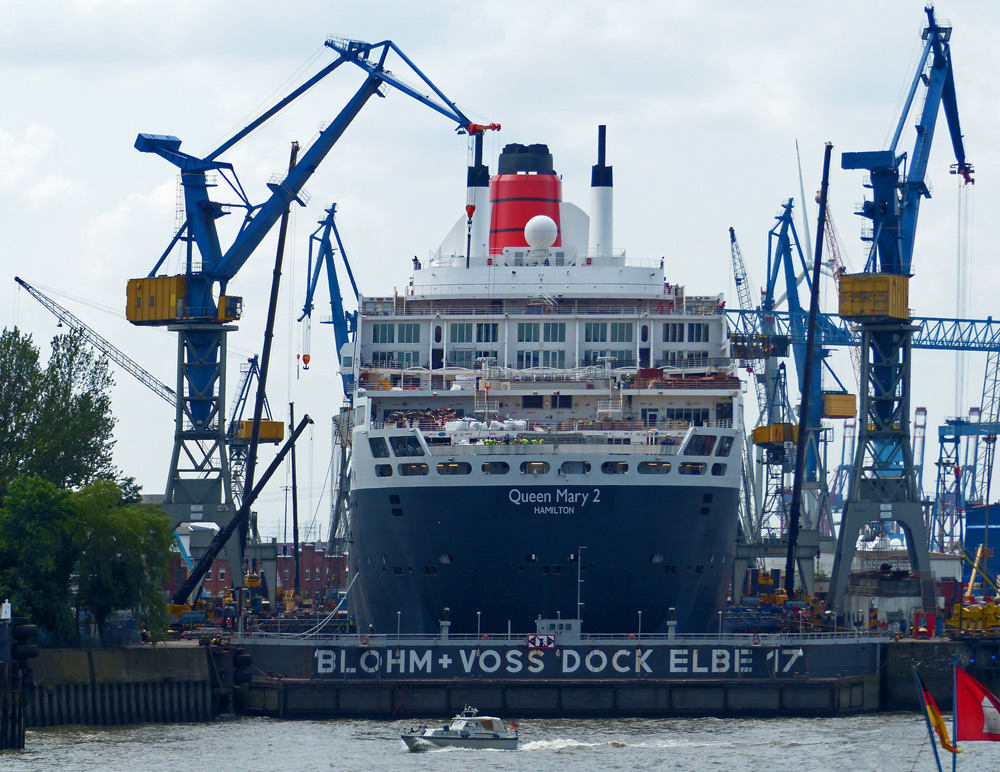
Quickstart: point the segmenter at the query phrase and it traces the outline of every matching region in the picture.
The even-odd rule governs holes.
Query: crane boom
[[[851,303],[841,296],[841,315],[856,323],[862,338],[861,409],[856,453],[834,561],[827,606],[842,612],[858,534],[870,523],[895,521],[905,536],[910,571],[928,585],[933,581],[923,511],[910,437],[911,360],[914,330],[907,303],[920,201],[931,196],[925,178],[938,110],[944,108],[956,161],[951,170],[972,183],[972,166],[966,160],[959,122],[950,45],[951,28],[937,24],[932,6],[926,7],[927,25],[923,31],[924,48],[889,149],[842,155],[842,168],[869,171],[872,197],[865,200],[859,213],[871,221],[870,250],[863,273],[840,279],[849,291]],[[911,156],[895,151],[919,86],[926,89]]]
[[[118,348],[65,308],[19,277],[15,277],[15,281],[64,324],[81,333],[87,342],[129,373],[172,406],[176,403],[176,392],[158,379]]]
[[[332,316],[331,321],[334,333],[337,357],[340,362],[343,348],[349,341],[349,334],[356,324],[356,315],[345,312],[340,286],[334,262],[334,254],[338,249],[344,263],[356,302],[359,298],[359,293],[355,279],[335,221],[336,203],[325,210],[326,216],[318,223],[318,227],[310,237],[309,248],[308,283],[305,301],[299,321],[311,317],[314,306],[315,293],[318,286],[321,270],[325,267],[327,275]],[[342,370],[345,397],[350,398],[349,375]],[[336,250],[330,236],[336,241]],[[316,249],[314,262],[314,245]]]
[[[304,206],[306,183],[370,99],[392,86],[455,122],[458,133],[475,136],[491,127],[475,126],[390,40],[375,43],[329,38],[325,45],[335,52],[337,58],[203,158],[182,152],[180,139],[170,135],[139,134],[134,145],[141,152],[158,155],[179,169],[186,218],[147,276],[129,281],[127,317],[133,324],[168,326],[178,334],[177,377],[174,444],[163,506],[173,525],[196,521],[217,523],[225,534],[234,534],[235,508],[227,435],[225,402],[227,334],[236,328],[228,324],[240,318],[243,299],[227,295],[227,287],[295,201]],[[280,178],[269,183],[270,196],[260,204],[251,203],[231,164],[220,157],[343,64],[352,62],[366,73],[364,81],[342,109]],[[261,399],[257,401],[246,462],[245,496],[258,490],[253,478]],[[242,563],[242,531],[231,539],[229,555],[234,587],[242,587],[243,573],[236,566]],[[229,245],[224,245],[217,221],[231,212],[241,210],[243,218]],[[414,88],[385,67],[390,53],[399,57],[420,83]],[[186,264],[181,276],[158,275],[167,256],[179,248]],[[221,199],[215,191],[217,176],[237,198],[236,203]],[[242,514],[250,498],[245,498],[239,510]],[[263,357],[261,383],[267,368]],[[248,521],[240,514],[241,526]]]

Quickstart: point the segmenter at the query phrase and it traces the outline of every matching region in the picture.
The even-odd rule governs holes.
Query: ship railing
[[[376,301],[364,301],[360,313],[364,318],[379,318],[389,316],[417,317],[422,316],[460,317],[465,316],[492,316],[501,317],[507,314],[512,317],[546,315],[612,315],[637,318],[654,318],[664,316],[707,316],[718,315],[717,308],[708,303],[694,302],[671,305],[658,300],[641,305],[577,305],[570,302],[563,305],[552,306],[547,304],[516,306],[509,304],[502,306],[476,305],[447,305],[436,302],[432,306],[420,305],[418,300],[407,304],[393,304],[391,300],[383,304]]]
[[[513,368],[501,365],[477,370],[449,362],[447,367],[433,370],[428,369],[425,364],[402,364],[391,360],[369,361],[361,363],[363,385],[366,389],[373,390],[449,388],[453,385],[474,385],[473,377],[485,378],[496,382],[491,388],[506,390],[501,384],[505,382],[512,384],[559,383],[573,384],[586,383],[588,388],[608,388],[615,382],[621,389],[638,388],[675,389],[696,388],[732,388],[732,384],[714,381],[720,371],[731,377],[734,361],[727,358],[711,358],[688,364],[674,365],[657,364],[657,369],[663,369],[663,376],[652,379],[638,377],[636,366],[614,368],[610,375],[604,367],[586,363],[578,368]],[[445,378],[442,386],[433,386],[432,377]],[[677,378],[687,379],[698,375],[709,380],[692,380],[689,384]]]
[[[626,634],[556,634],[556,646],[575,644],[637,646],[660,644],[697,645],[725,644],[743,648],[789,646],[806,643],[824,645],[834,645],[866,641],[872,643],[887,643],[892,639],[886,632],[860,629],[846,631],[753,633],[669,634],[638,632]],[[282,632],[279,618],[276,631],[245,631],[237,637],[237,641],[263,641],[300,645],[304,640],[313,643],[323,641],[349,646],[365,646],[369,648],[400,645],[470,645],[527,644],[528,633],[515,634],[483,632],[477,635],[453,633],[444,638],[437,634],[396,634],[320,633]]]
[[[650,420],[573,418],[558,420],[543,419],[531,421],[529,427],[523,430],[512,430],[483,426],[469,432],[476,432],[475,436],[485,438],[492,434],[514,434],[537,437],[539,431],[544,432],[546,441],[573,442],[605,443],[607,434],[613,432],[649,432],[656,431],[673,432],[679,437],[692,427],[733,429],[733,419],[723,419],[695,422],[682,419],[661,418],[655,421]],[[370,428],[379,430],[387,428],[416,429],[436,432],[444,430],[445,422],[423,418],[406,422],[380,420],[371,422]],[[602,432],[601,435],[590,438],[574,439],[581,432]],[[354,426],[361,425],[355,420]]]
[[[639,443],[610,445],[602,438],[593,438],[600,441],[588,441],[588,438],[547,439],[544,443],[513,443],[506,444],[501,442],[452,445],[429,445],[430,455],[436,457],[473,456],[525,456],[558,455],[567,453],[598,452],[603,455],[677,455],[681,444],[651,444]]]
[[[629,258],[625,249],[619,248],[610,250],[598,249],[570,249],[558,247],[547,250],[533,250],[527,247],[513,249],[505,253],[502,249],[492,250],[488,258],[476,257],[472,259],[473,267],[533,267],[582,267],[589,268],[601,266],[651,268],[663,268],[662,262],[658,259]],[[467,254],[463,253],[437,254],[431,256],[428,261],[428,268],[457,268],[466,269]]]

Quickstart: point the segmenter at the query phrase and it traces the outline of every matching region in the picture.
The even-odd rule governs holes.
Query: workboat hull
[[[468,749],[516,750],[518,742],[518,737],[489,739],[479,738],[457,738],[439,737],[424,735],[411,735],[405,734],[400,737],[410,751],[426,750],[435,747],[452,747]]]
[[[585,631],[622,634],[667,632],[671,620],[681,632],[710,632],[717,627],[732,572],[737,530],[737,491],[731,486],[637,484],[639,480],[616,484],[599,479],[593,486],[523,485],[388,487],[352,492],[352,552],[359,557],[351,569],[359,575],[351,593],[352,608],[379,633],[439,633],[441,620],[449,620],[451,634],[479,635],[534,631],[537,618],[583,618]],[[582,568],[575,556],[583,554]]]

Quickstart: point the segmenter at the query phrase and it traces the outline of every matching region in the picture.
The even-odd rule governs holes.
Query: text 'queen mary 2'
[[[437,633],[446,619],[453,634],[534,632],[536,618],[582,618],[585,633],[665,632],[672,613],[679,632],[711,631],[727,599],[737,538],[742,449],[742,389],[728,350],[721,296],[692,296],[668,279],[662,258],[633,260],[612,246],[612,170],[604,161],[604,127],[593,177],[591,216],[561,199],[561,183],[546,145],[506,145],[493,178],[479,161],[469,169],[470,224],[463,217],[438,251],[423,261],[413,257],[413,275],[402,296],[361,298],[355,337],[340,354],[354,398],[345,440],[351,444],[349,479],[350,572],[358,575],[348,600],[362,630],[370,623],[380,633]]]

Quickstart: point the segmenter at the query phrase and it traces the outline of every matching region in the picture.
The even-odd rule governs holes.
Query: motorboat
[[[489,716],[481,716],[475,708],[466,706],[462,712],[454,717],[450,723],[437,727],[422,725],[413,728],[400,736],[410,751],[426,749],[431,746],[438,747],[479,748],[502,750],[516,750],[518,742],[518,728],[516,724],[505,724],[500,718]]]

